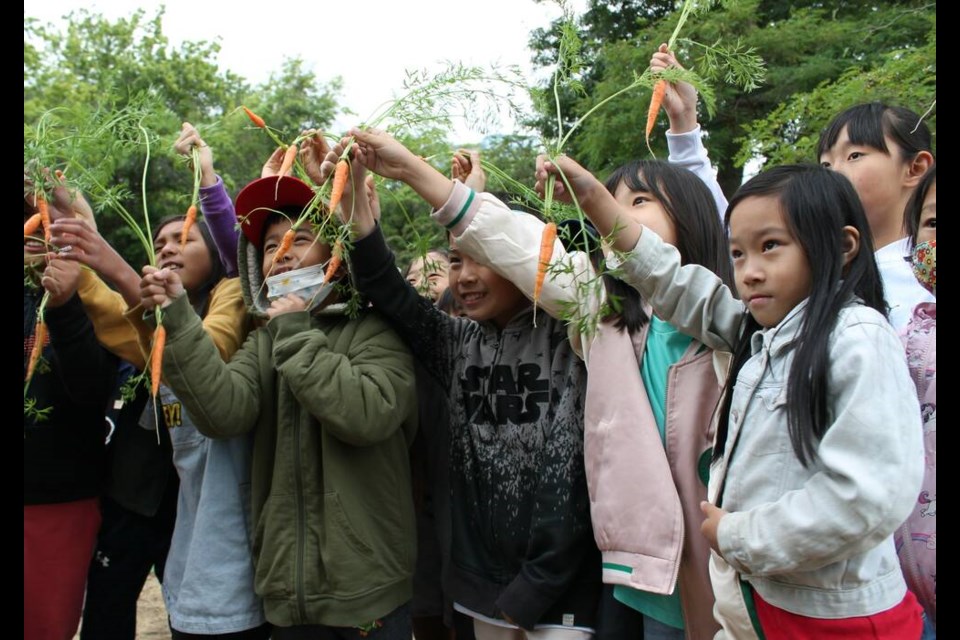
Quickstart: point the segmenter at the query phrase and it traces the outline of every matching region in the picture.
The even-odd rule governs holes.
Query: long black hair
[[[904,214],[904,224],[912,245],[916,243],[916,237],[919,230],[919,225],[925,198],[930,188],[936,181],[936,165],[934,164],[926,173],[912,195],[906,206]]]
[[[612,195],[623,182],[630,190],[650,193],[659,201],[676,229],[676,247],[680,253],[682,264],[699,264],[713,271],[725,284],[732,285],[732,275],[727,238],[722,227],[713,195],[700,178],[690,171],[661,161],[635,160],[619,167],[606,179],[605,186]],[[618,302],[618,309],[609,312],[604,320],[613,321],[616,328],[625,329],[632,334],[640,330],[649,319],[643,308],[643,303],[636,289],[609,274],[604,274],[603,279],[608,298]],[[598,248],[590,254],[595,266],[599,268],[600,252]]]
[[[214,242],[208,226],[204,220],[198,219],[195,223],[200,232],[210,257],[211,269],[210,277],[205,281],[191,297],[192,303],[199,316],[204,317],[207,310],[210,294],[213,289],[226,275],[225,269],[221,261],[218,248]],[[175,215],[164,218],[156,225],[152,240],[155,242],[161,230],[166,226],[174,222],[185,220],[185,215]]]
[[[916,113],[906,108],[887,105],[881,102],[872,102],[853,106],[842,112],[833,119],[822,132],[818,142],[817,151],[818,159],[835,145],[845,127],[850,142],[857,145],[866,145],[890,154],[885,141],[885,136],[896,142],[902,152],[901,162],[911,161],[920,151],[932,152],[931,134],[928,127]]]
[[[727,228],[736,206],[748,198],[770,196],[777,197],[787,226],[805,254],[810,272],[811,288],[800,330],[792,347],[795,351],[787,382],[787,414],[790,439],[795,453],[805,467],[816,458],[816,445],[829,427],[828,402],[828,342],[841,310],[855,300],[886,315],[882,282],[874,257],[874,250],[866,215],[852,184],[841,174],[813,165],[786,165],[763,172],[740,187],[729,204],[726,215]],[[719,458],[723,453],[728,430],[733,391],[739,372],[751,355],[750,349],[751,337],[762,328],[748,312],[744,318],[744,325],[733,354],[733,361],[721,399],[714,457]],[[844,226],[854,227],[859,233],[859,249],[848,264],[844,264]]]

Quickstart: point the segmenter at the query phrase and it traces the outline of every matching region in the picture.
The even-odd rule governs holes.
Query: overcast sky
[[[342,3],[293,0],[260,3],[244,2],[214,2],[198,0],[167,0],[163,30],[175,45],[185,40],[220,40],[219,67],[236,72],[254,83],[265,81],[271,72],[279,70],[284,57],[301,56],[323,82],[340,75],[343,79],[342,103],[363,119],[401,88],[406,69],[440,69],[444,60],[458,60],[470,65],[520,65],[530,84],[534,79],[527,42],[532,29],[545,26],[561,12],[553,3],[536,4],[531,0],[482,0],[475,2],[428,0],[348,0]],[[139,5],[152,15],[161,2],[131,2],[127,0],[97,0],[88,3],[75,0],[46,0],[25,5],[25,15],[56,23],[64,15],[82,6],[112,19],[128,15]],[[481,135],[458,126],[454,137],[463,142],[476,141]],[[503,121],[501,131],[508,134],[517,128],[511,121]],[[572,5],[581,11],[587,0],[577,0]],[[259,5],[264,8],[255,12],[252,7]]]

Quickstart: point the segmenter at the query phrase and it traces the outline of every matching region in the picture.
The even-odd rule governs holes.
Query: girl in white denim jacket
[[[649,230],[622,215],[587,172],[565,157],[538,170],[538,187],[561,169],[587,215],[622,254],[623,279],[637,288],[658,314],[717,351],[732,352],[733,362],[721,406],[710,485],[712,504],[704,502],[702,531],[716,551],[711,569],[740,572],[748,592],[715,581],[716,616],[730,637],[805,638],[919,638],[922,624],[916,599],[906,589],[891,535],[909,512],[919,490],[923,464],[919,408],[896,334],[885,320],[882,287],[863,210],[849,182],[837,174],[812,166],[779,167],[757,176],[739,189],[728,210],[727,221],[739,301],[716,276],[698,265],[681,266],[678,252]],[[570,197],[557,181],[560,197]]]

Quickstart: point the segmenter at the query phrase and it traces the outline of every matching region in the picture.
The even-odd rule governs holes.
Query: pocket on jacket
[[[761,387],[756,390],[756,395],[759,399],[759,403],[754,402],[752,410],[760,414],[746,419],[753,432],[745,435],[751,440],[749,447],[750,455],[761,456],[787,453],[792,447],[787,426],[786,415],[787,393],[784,385],[774,387]]]
[[[372,587],[371,576],[380,574],[374,551],[353,526],[348,515],[342,506],[338,493],[323,494],[326,534],[321,538],[320,553],[329,584],[338,595],[343,596],[369,591]]]
[[[293,496],[271,495],[267,499],[255,524],[252,547],[255,565],[255,592],[262,597],[290,597],[294,592],[293,580],[296,552],[296,508]]]

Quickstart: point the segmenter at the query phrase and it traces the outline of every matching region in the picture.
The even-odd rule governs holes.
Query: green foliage
[[[777,139],[785,130],[784,151],[804,136],[814,136],[827,118],[850,105],[881,94],[922,113],[933,101],[935,86],[935,3],[912,0],[884,1],[853,0],[831,5],[816,1],[758,0],[727,0],[689,19],[675,47],[679,62],[715,82],[705,71],[715,67],[723,53],[693,43],[726,43],[727,48],[751,49],[766,62],[767,78],[762,87],[750,93],[726,84],[715,86],[717,108],[713,117],[701,112],[700,121],[708,135],[711,159],[720,167],[720,183],[729,194],[741,183],[743,162],[751,157],[755,148],[777,148]],[[565,116],[570,122],[632,82],[649,64],[650,57],[676,26],[679,16],[672,2],[670,11],[640,14],[650,4],[641,0],[613,3],[591,0],[587,11],[578,21],[586,59],[582,81],[587,95],[561,94]],[[642,89],[616,98],[599,110],[573,135],[565,151],[601,175],[627,161],[648,155],[642,138],[650,92]],[[556,56],[555,25],[535,33],[531,41],[537,63],[544,65]],[[593,37],[592,15],[623,15],[623,28],[611,30],[609,38]],[[809,122],[791,120],[819,87],[821,114]],[[555,135],[554,112],[542,110],[531,122],[547,137]],[[666,118],[662,113],[651,140],[658,157],[665,155]],[[825,94],[835,91],[839,93],[828,107]]]
[[[174,154],[172,145],[184,120],[193,123],[216,154],[216,169],[232,192],[260,174],[260,167],[275,146],[267,137],[250,130],[249,121],[237,109],[241,103],[256,108],[285,139],[292,140],[304,126],[329,126],[336,113],[340,79],[322,85],[299,59],[288,60],[266,83],[253,88],[239,75],[217,68],[218,44],[210,41],[188,42],[173,47],[162,30],[163,9],[150,18],[140,9],[128,17],[114,21],[84,10],[70,14],[62,31],[28,18],[24,25],[24,165],[67,168],[67,179],[87,189],[94,180],[101,186],[88,195],[97,212],[100,231],[135,267],[145,262],[134,232],[116,212],[118,205],[142,221],[145,189],[152,221],[184,212],[190,203],[194,178],[183,159]],[[138,127],[142,126],[153,145],[150,166],[144,181],[145,139]]]

